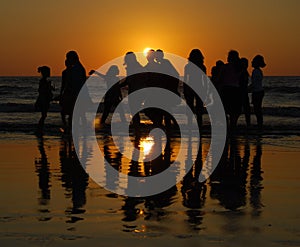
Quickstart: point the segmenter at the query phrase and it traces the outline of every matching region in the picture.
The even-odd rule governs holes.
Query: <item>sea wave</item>
[[[264,106],[263,111],[265,115],[275,116],[288,117],[300,117],[300,107],[265,107]],[[17,112],[27,113],[25,112],[31,113],[35,111],[34,104],[35,103],[29,104],[7,103],[3,103],[5,104],[0,104],[0,112],[3,113],[19,113]],[[55,103],[50,105],[49,113],[50,112],[60,112],[61,108],[59,104]],[[185,108],[180,106],[175,109],[174,108],[174,113],[179,114],[185,114]],[[102,105],[101,103],[99,109],[102,109]]]
[[[265,91],[269,93],[269,94],[273,93],[290,94],[299,94],[299,87],[290,87],[282,86],[278,87],[270,86],[269,87],[265,87]]]

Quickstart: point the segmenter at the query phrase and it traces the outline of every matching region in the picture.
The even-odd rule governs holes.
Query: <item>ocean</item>
[[[34,130],[41,113],[34,112],[33,106],[38,94],[38,87],[39,77],[0,77],[0,131],[5,132],[23,132],[32,133]],[[265,120],[265,124],[269,129],[286,130],[300,130],[299,122],[300,114],[300,76],[267,76],[264,78],[265,96],[263,102]],[[61,127],[61,121],[59,113],[60,109],[59,103],[54,101],[51,105],[46,123],[46,127],[50,132]],[[55,87],[54,96],[59,95],[61,79],[60,77],[51,77],[52,83]],[[239,120],[239,126],[246,125],[242,115]],[[179,106],[179,110],[174,114],[179,114],[183,118],[185,112],[181,112]],[[102,90],[106,90],[105,82],[102,87],[97,87]],[[252,116],[252,124],[256,122],[254,114]],[[129,115],[129,108],[127,112]]]

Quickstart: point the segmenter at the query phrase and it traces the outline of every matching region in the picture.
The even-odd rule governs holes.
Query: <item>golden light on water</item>
[[[100,119],[99,118],[95,118],[94,121],[94,128],[96,129],[100,128]]]
[[[140,141],[139,146],[140,150],[144,155],[145,156],[149,155],[154,144],[154,138],[151,136],[149,136],[145,138],[141,138]]]

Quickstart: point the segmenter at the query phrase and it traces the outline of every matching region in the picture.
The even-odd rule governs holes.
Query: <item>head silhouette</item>
[[[42,77],[45,78],[50,77],[50,68],[47,66],[40,66],[42,67],[38,67],[38,73],[41,73]]]
[[[131,52],[127,52],[125,55],[124,61],[124,65],[133,64],[133,63],[137,63],[137,59],[135,54],[133,53],[135,52],[129,51]]]
[[[161,61],[164,57],[164,53],[163,50],[159,49],[157,49],[155,53],[155,57],[157,61]]]
[[[66,55],[66,59],[68,60],[71,65],[73,65],[77,63],[78,61],[79,63],[79,57],[76,51],[69,51]]]
[[[224,64],[225,63],[221,60],[218,60],[216,63],[217,68],[218,67],[222,67]]]
[[[106,73],[106,75],[111,76],[117,76],[119,73],[119,69],[117,65],[113,65],[111,66],[110,66]]]
[[[257,55],[253,58],[252,63],[252,67],[255,68],[264,68],[266,65],[264,61],[264,57],[260,55]]]
[[[236,63],[240,60],[238,51],[234,50],[230,50],[227,57],[227,62],[230,63]]]
[[[146,59],[147,57],[148,62],[154,62],[155,56],[155,50],[154,49],[150,49],[147,53]]]
[[[193,49],[190,53],[188,59],[191,62],[198,66],[203,65],[204,59],[204,57],[202,53],[199,49]]]
[[[242,68],[247,69],[248,67],[248,59],[243,57],[240,59],[240,60]]]

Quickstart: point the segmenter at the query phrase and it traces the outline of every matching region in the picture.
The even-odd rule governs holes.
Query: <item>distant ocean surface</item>
[[[39,77],[0,77],[0,131],[8,132],[13,131],[30,132],[36,124],[41,114],[35,111],[33,106],[38,94],[38,89]],[[289,129],[300,129],[299,121],[300,119],[300,76],[268,76],[264,78],[265,95],[263,103],[266,124],[278,129],[282,128]],[[45,125],[60,126],[61,124],[58,102],[52,102],[47,120]],[[61,77],[51,77],[52,83],[55,87],[54,96],[59,95],[61,81]],[[106,90],[105,84],[103,84],[102,90]],[[255,123],[255,117],[252,115],[253,123]],[[176,114],[185,114],[179,112]]]

